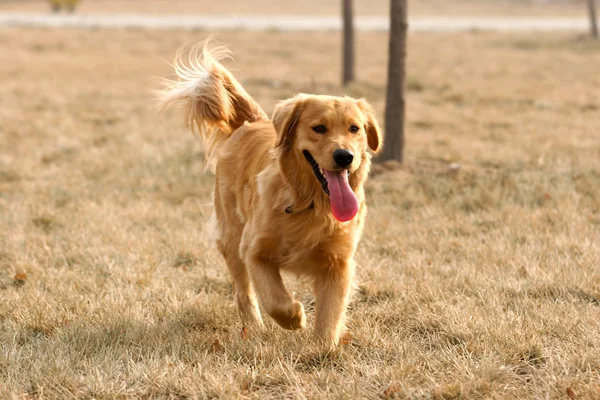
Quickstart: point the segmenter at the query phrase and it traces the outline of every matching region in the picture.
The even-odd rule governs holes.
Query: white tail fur
[[[208,41],[197,44],[190,50],[188,57],[188,63],[183,62],[183,53],[181,49],[177,52],[174,65],[175,72],[179,79],[175,80],[163,79],[164,88],[158,94],[162,110],[170,106],[175,106],[184,110],[186,121],[193,131],[197,130],[204,141],[206,158],[208,164],[214,172],[221,146],[230,135],[246,121],[253,122],[269,119],[261,107],[253,100],[228,70],[220,64],[219,60],[230,56],[230,51],[222,46],[210,47]]]

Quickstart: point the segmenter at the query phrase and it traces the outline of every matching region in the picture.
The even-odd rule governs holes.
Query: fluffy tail
[[[186,121],[193,131],[197,131],[204,140],[206,159],[213,172],[218,160],[219,150],[232,133],[246,121],[253,122],[269,119],[258,104],[253,100],[228,70],[219,63],[220,60],[230,55],[230,51],[222,46],[210,48],[208,41],[195,45],[190,52],[187,65],[183,60],[181,48],[177,53],[174,65],[178,80],[163,80],[165,88],[158,92],[162,110],[171,106],[176,106],[184,110]]]

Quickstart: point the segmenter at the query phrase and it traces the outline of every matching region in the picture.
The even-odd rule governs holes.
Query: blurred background
[[[315,0],[297,1],[283,0],[274,2],[266,0],[223,0],[219,1],[203,0],[0,0],[0,11],[11,11],[45,12],[51,9],[77,10],[82,13],[175,13],[222,14],[249,14],[334,15],[339,14],[340,2],[335,0]],[[471,15],[488,16],[498,15],[505,16],[522,16],[526,15],[537,16],[547,15],[564,16],[585,16],[584,0],[420,0],[411,2],[409,9],[410,15],[430,16],[441,15],[467,16]],[[357,0],[355,6],[356,15],[386,15],[389,11],[389,0]]]

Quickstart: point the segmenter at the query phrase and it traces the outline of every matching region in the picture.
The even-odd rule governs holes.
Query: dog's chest
[[[356,242],[355,238],[358,233],[354,224],[343,225],[332,223],[316,224],[308,220],[303,223],[299,223],[295,226],[287,225],[278,230],[277,239],[279,243],[278,250],[281,262],[290,269],[304,269],[310,266],[320,266],[328,263],[332,260],[350,258],[354,254]]]

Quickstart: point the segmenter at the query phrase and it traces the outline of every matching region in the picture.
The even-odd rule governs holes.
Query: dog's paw
[[[291,319],[292,324],[291,325],[291,329],[304,329],[306,326],[306,317],[302,303],[298,302],[299,301],[294,301],[293,306],[293,316]]]
[[[315,331],[314,339],[316,343],[322,347],[323,349],[327,349],[331,350],[345,346],[351,345],[353,341],[353,337],[352,333],[346,330],[342,329],[318,329],[318,327]]]
[[[306,326],[306,318],[303,305],[297,301],[293,301],[289,310],[285,313],[276,313],[279,314],[273,317],[282,328],[293,330],[300,329],[304,329]]]

